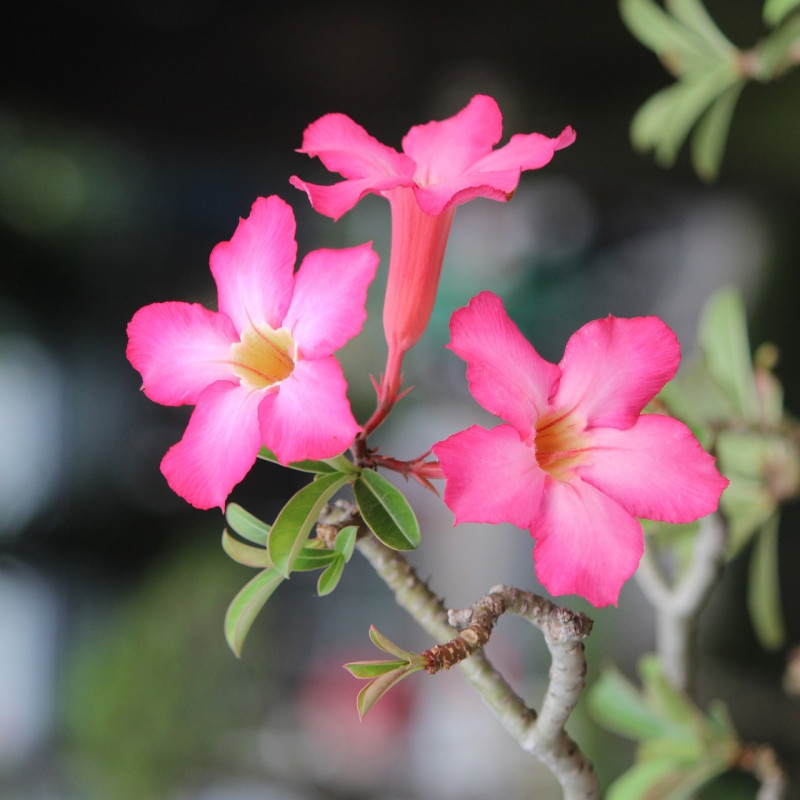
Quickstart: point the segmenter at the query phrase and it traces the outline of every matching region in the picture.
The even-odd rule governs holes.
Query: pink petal
[[[299,151],[313,157],[318,157],[328,170],[339,173],[348,179],[377,178],[388,176],[402,176],[411,179],[414,168],[412,160],[369,135],[366,130],[344,114],[332,113],[323,116],[307,127],[304,133],[302,146]]]
[[[467,202],[477,197],[483,197],[505,203],[510,197],[519,182],[519,171],[502,175],[489,176],[485,174],[465,173],[449,181],[425,187],[414,187],[414,194],[421,209],[427,214],[435,216],[440,215],[447,209]]]
[[[579,469],[581,478],[615,500],[634,516],[674,523],[687,523],[717,510],[720,495],[729,482],[714,467],[715,459],[703,450],[689,429],[678,420],[660,415],[643,415],[630,429],[596,428],[592,431],[591,461]]]
[[[622,584],[635,572],[643,552],[644,542],[641,524],[616,502],[589,484],[578,479],[567,483],[547,477],[540,513],[534,522],[531,532],[536,539],[534,554],[537,577],[552,595],[578,594],[595,606],[616,605]]]
[[[208,509],[217,506],[224,510],[225,501],[235,485],[243,479],[254,463],[261,443],[258,421],[258,406],[264,397],[264,392],[254,392],[230,382],[218,381],[210,386],[201,394],[182,439],[168,451],[161,463],[161,470],[173,490],[197,508]]]
[[[312,206],[317,212],[336,220],[355,206],[358,201],[368,193],[379,193],[390,190],[401,185],[407,186],[411,184],[411,179],[398,176],[390,176],[383,178],[370,177],[357,180],[346,180],[329,186],[307,183],[294,176],[289,180],[293,186],[306,192]]]
[[[566,147],[573,143],[576,137],[573,129],[568,125],[558,137],[550,138],[538,133],[513,135],[507,144],[493,151],[473,165],[472,172],[477,173],[502,173],[506,171],[521,171],[541,168],[551,160],[555,151]]]
[[[217,245],[211,253],[210,266],[217,285],[219,297],[219,310],[230,317],[240,334],[248,327],[266,322],[273,330],[280,327],[292,296],[294,263],[296,258],[295,221],[291,208],[277,196],[256,199],[248,218],[241,220],[231,240]]]
[[[657,317],[621,318],[610,317],[585,324],[568,341],[561,363],[562,377],[553,405],[560,408],[575,409],[586,419],[588,427],[611,427],[623,429],[633,425],[644,407],[674,375],[680,362],[680,345],[673,331]]]
[[[413,127],[402,141],[403,151],[417,163],[413,179],[420,186],[425,187],[442,182],[447,182],[470,170],[474,163],[489,153],[502,136],[502,116],[495,100],[489,96],[475,95],[467,106],[454,116],[443,121],[435,121]]]
[[[210,311],[199,305],[179,302],[169,302],[149,305],[138,310],[128,325],[127,358],[142,375],[144,392],[151,400],[166,405],[194,404],[202,391],[215,381],[234,379],[230,363],[230,345],[239,338],[231,321],[226,315]]]
[[[316,250],[306,256],[296,276],[294,295],[283,324],[292,332],[303,358],[315,359],[330,355],[360,331],[366,316],[365,306],[367,289],[376,272],[379,258],[369,243],[360,246],[339,250]]]
[[[274,452],[281,464],[308,459],[330,458],[341,453],[349,447],[360,429],[352,415],[346,393],[347,385],[340,366],[334,357],[299,361],[290,377],[280,384],[279,391],[266,397],[259,410],[260,425],[264,444]]]
[[[476,425],[434,445],[432,449],[439,461],[447,481],[443,498],[455,516],[455,525],[464,522],[510,523],[522,528],[529,528],[539,509],[544,481],[544,473],[538,468],[532,449],[522,441],[518,432],[509,425],[502,425],[488,431]]]
[[[559,368],[542,358],[506,314],[501,299],[489,292],[482,292],[471,300],[467,307],[457,310],[452,316],[450,325],[451,337],[450,349],[467,362],[467,376],[471,393],[485,409],[513,425],[525,440],[530,438],[537,419],[547,407],[549,398],[559,382]]]

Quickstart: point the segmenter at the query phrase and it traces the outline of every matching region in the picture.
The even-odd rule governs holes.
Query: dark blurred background
[[[300,251],[372,240],[388,262],[388,205],[370,196],[337,224],[314,214],[288,177],[330,182],[321,166],[296,153],[306,125],[330,110],[344,112],[395,148],[410,125],[451,116],[477,92],[492,94],[503,109],[506,134],[535,131],[555,136],[567,123],[577,129],[578,141],[540,172],[526,173],[510,205],[475,200],[457,213],[434,321],[406,366],[416,390],[380,435],[383,451],[408,458],[476,420],[459,361],[443,350],[451,310],[485,287],[505,296],[510,312],[545,356],[557,361],[570,332],[596,316],[658,313],[675,328],[690,355],[700,308],[715,287],[735,283],[746,294],[753,341],[776,341],[789,409],[800,409],[800,340],[795,334],[800,260],[800,74],[745,90],[735,115],[721,177],[712,187],[698,182],[684,155],[670,172],[631,150],[627,127],[637,107],[670,80],[655,58],[624,29],[614,3],[267,3],[212,0],[35,3],[6,0],[0,12],[0,454],[0,795],[5,798],[206,799],[558,797],[551,777],[519,752],[456,674],[406,681],[359,726],[354,705],[359,685],[339,668],[344,661],[374,657],[366,636],[371,622],[404,647],[431,645],[405,618],[367,567],[354,559],[335,594],[320,600],[304,575],[281,588],[256,623],[240,662],[226,649],[221,626],[227,603],[252,574],[228,561],[219,547],[222,515],[195,511],[170,492],[157,467],[165,450],[182,435],[189,410],[157,407],[139,392],[140,379],[125,359],[125,326],[137,307],[163,299],[215,303],[207,256],[217,241],[228,239],[257,196],[278,193],[296,209]],[[743,605],[744,566],[734,563],[708,609],[701,634],[700,700],[720,695],[729,704],[743,738],[772,741],[795,771],[800,751],[800,703],[780,693],[785,652],[765,656],[755,643]],[[452,518],[439,501],[412,490],[425,530],[417,564],[451,606],[467,605],[502,581],[536,590],[528,535],[510,527],[451,526]],[[596,612],[589,674],[613,660],[632,676],[637,656],[652,648],[652,615],[632,581],[616,608]],[[502,622],[490,652],[535,703],[547,673],[546,650],[523,626]],[[363,420],[373,399],[367,373],[381,371],[380,288],[386,266],[369,297],[374,319],[342,355],[357,415]],[[269,521],[303,477],[260,462],[231,498]],[[606,783],[629,764],[631,746],[597,730],[579,709],[573,727]],[[797,515],[790,510],[783,519],[781,560],[790,644],[798,641]],[[734,43],[749,47],[762,32],[759,2],[709,2],[707,6]],[[752,797],[752,785],[739,781],[718,797]]]

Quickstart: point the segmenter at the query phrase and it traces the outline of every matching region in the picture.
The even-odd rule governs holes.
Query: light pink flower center
[[[561,481],[568,481],[571,477],[572,470],[588,459],[589,437],[585,435],[583,422],[568,411],[560,410],[543,416],[537,421],[534,445],[537,464],[552,477]]]
[[[291,333],[284,328],[276,330],[265,324],[246,329],[243,333],[240,342],[231,346],[231,358],[234,372],[241,380],[243,384],[255,389],[263,389],[283,381],[291,375],[296,361],[296,347]]]

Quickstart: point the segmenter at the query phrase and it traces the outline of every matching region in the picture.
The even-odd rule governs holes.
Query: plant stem
[[[592,767],[577,745],[563,730],[563,725],[583,684],[585,669],[582,644],[577,641],[577,647],[559,640],[555,626],[551,632],[536,620],[542,608],[530,594],[505,587],[496,587],[493,593],[500,593],[508,603],[506,610],[519,614],[545,630],[545,637],[553,657],[548,689],[540,717],[526,705],[488,661],[482,650],[477,651],[459,665],[468,682],[475,688],[506,729],[524,750],[536,756],[558,778],[565,800],[595,800],[598,796],[597,780]],[[394,594],[397,602],[432,636],[440,641],[449,641],[459,633],[448,622],[448,615],[442,602],[417,575],[402,554],[388,548],[370,535],[359,539],[357,547]],[[464,612],[453,612],[452,618],[460,622],[464,621]],[[559,613],[573,613],[548,604]]]

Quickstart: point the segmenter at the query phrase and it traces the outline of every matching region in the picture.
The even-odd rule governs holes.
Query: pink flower
[[[315,210],[336,220],[368,193],[378,193],[390,200],[392,217],[392,244],[384,313],[384,325],[389,351],[388,377],[398,379],[402,355],[416,343],[427,325],[433,307],[444,253],[456,206],[479,196],[506,202],[518,186],[521,171],[540,168],[550,161],[555,151],[573,143],[576,134],[569,126],[555,139],[536,133],[513,136],[505,146],[492,150],[502,137],[502,116],[494,98],[477,94],[463,110],[449,119],[412,127],[402,142],[402,154],[379,142],[343,113],[324,115],[305,130],[301,152],[320,159],[329,170],[342,174],[345,180],[330,186],[313,185],[293,176],[290,183],[306,192]]]
[[[282,463],[332,457],[347,449],[360,429],[350,411],[344,376],[332,353],[359,332],[365,318],[366,290],[376,271],[378,259],[370,244],[343,250],[318,250],[308,254],[295,275],[295,222],[291,208],[277,196],[257,199],[247,220],[241,220],[231,240],[215,246],[209,262],[217,286],[219,313],[199,305],[179,302],[156,303],[140,309],[128,325],[128,359],[142,375],[144,392],[151,400],[166,405],[195,404],[184,437],[166,453],[160,468],[174,491],[198,508],[224,507],[226,497],[251,468],[262,445],[271,449]]]
[[[534,556],[538,578],[553,595],[577,593],[596,606],[616,604],[621,585],[634,573],[643,552],[643,533],[638,517],[684,524],[714,511],[728,481],[717,472],[713,458],[704,451],[684,423],[666,416],[642,413],[643,408],[674,375],[680,362],[680,346],[672,330],[657,317],[608,318],[587,323],[570,338],[559,366],[543,360],[508,317],[499,298],[485,291],[452,315],[450,348],[466,362],[470,391],[481,406],[508,422],[489,430],[474,426],[433,446],[447,481],[444,498],[458,522],[510,523],[529,529],[536,540]]]

